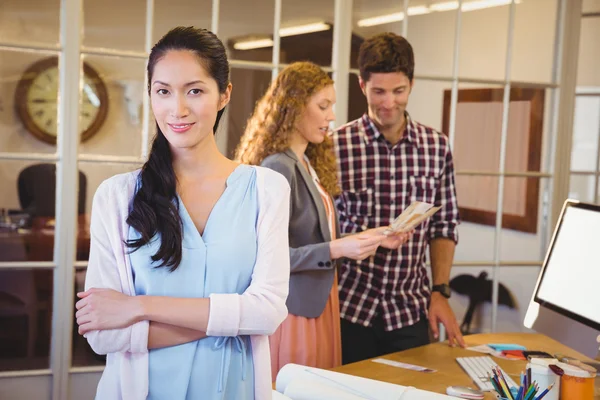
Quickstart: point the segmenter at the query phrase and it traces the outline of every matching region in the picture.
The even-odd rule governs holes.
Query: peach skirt
[[[320,368],[333,368],[341,365],[341,344],[339,299],[336,273],[328,301],[322,314],[316,318],[308,318],[290,314],[269,339],[271,358],[272,381],[275,382],[277,374],[284,365],[292,363]]]

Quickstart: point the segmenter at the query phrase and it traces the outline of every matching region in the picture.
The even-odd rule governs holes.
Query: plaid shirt
[[[367,114],[337,129],[332,136],[334,143],[342,192],[336,200],[342,234],[349,234],[390,224],[412,201],[421,201],[443,206],[440,210],[417,228],[413,237],[398,250],[390,250],[380,247],[375,255],[361,262],[343,259],[339,281],[341,317],[351,322],[370,327],[373,317],[380,316],[383,320],[387,331],[413,325],[426,315],[430,296],[430,284],[425,264],[426,250],[430,240],[441,237],[458,241],[457,228],[459,217],[455,188],[453,161],[447,137],[437,131],[413,121],[406,112],[407,126],[404,137],[393,147],[379,131]]]

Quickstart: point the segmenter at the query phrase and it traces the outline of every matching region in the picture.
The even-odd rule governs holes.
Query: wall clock
[[[39,61],[31,65],[23,74],[17,86],[15,94],[15,105],[17,114],[28,131],[41,140],[50,144],[56,144],[58,116],[57,112],[58,84],[59,74],[57,57],[50,57]],[[106,86],[97,72],[85,62],[83,68],[84,75],[81,99],[79,124],[81,132],[81,141],[85,141],[96,134],[106,119],[108,108],[108,96]]]

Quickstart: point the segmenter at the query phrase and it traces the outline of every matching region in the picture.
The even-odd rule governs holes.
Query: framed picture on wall
[[[505,165],[504,192],[502,224],[503,228],[530,233],[537,233],[539,193],[539,177],[513,177],[509,173],[539,172],[541,160],[545,93],[543,89],[521,88],[512,88],[510,94]],[[499,171],[504,89],[500,88],[459,89],[457,104],[453,156],[456,170],[480,172]],[[498,177],[473,174],[456,176],[456,187],[460,213],[462,221],[495,226],[498,197]],[[451,90],[444,90],[443,132],[449,132],[449,125],[451,98]]]

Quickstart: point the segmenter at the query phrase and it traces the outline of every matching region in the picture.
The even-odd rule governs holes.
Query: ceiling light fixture
[[[458,1],[448,1],[450,2],[434,3],[429,6],[429,10],[438,12],[455,10],[457,9],[459,4]]]
[[[260,48],[271,47],[274,45],[272,39],[265,38],[265,39],[250,40],[237,42],[233,44],[234,49],[239,50],[248,50]]]
[[[331,29],[331,25],[324,22],[317,22],[319,23],[314,23],[303,25],[294,26],[285,28],[281,28],[279,31],[280,36],[284,37],[317,32],[324,31]]]
[[[288,27],[279,29],[280,37],[287,37],[291,36],[324,31],[331,29],[331,25],[324,22],[319,22],[308,24]],[[237,50],[248,50],[260,48],[273,47],[273,40],[270,38],[259,39],[245,40],[234,43],[233,47]]]
[[[433,3],[428,6],[421,6],[409,7],[407,11],[409,16],[427,14],[433,12],[438,12],[456,10],[459,5],[459,1],[448,1],[446,2]],[[356,24],[360,27],[366,27],[402,21],[404,18],[404,12],[398,12],[359,20]],[[513,0],[476,0],[472,1],[466,1],[462,3],[461,10],[465,12],[500,6],[510,5]],[[515,0],[515,4],[520,4],[523,0]]]

